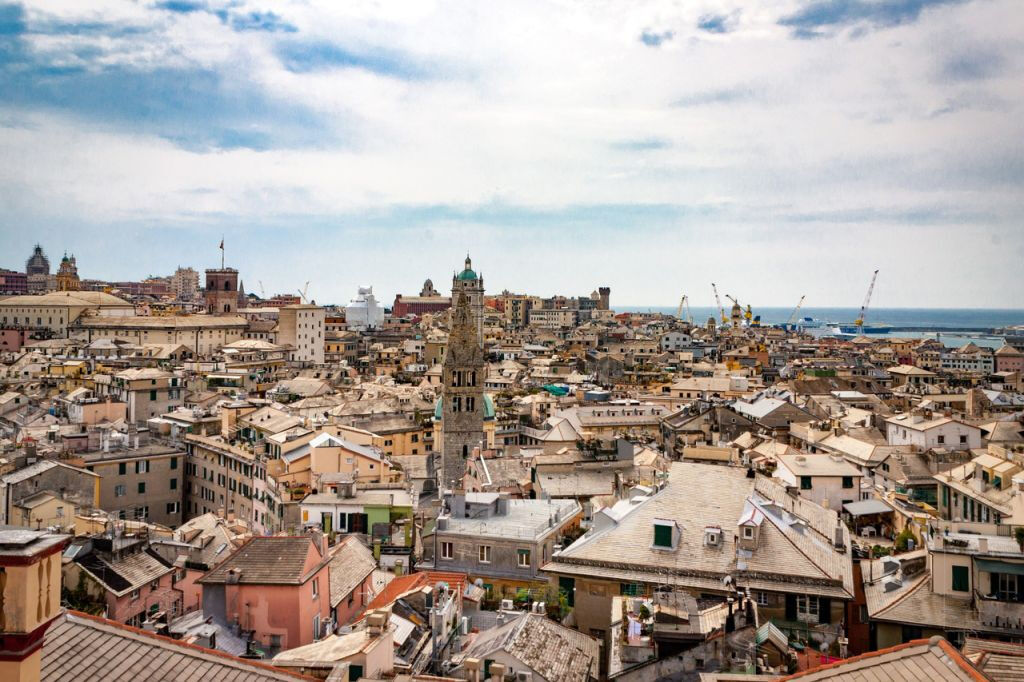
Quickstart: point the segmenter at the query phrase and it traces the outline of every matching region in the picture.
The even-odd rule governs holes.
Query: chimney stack
[[[503,664],[495,663],[490,666],[491,682],[503,682],[504,677],[505,673],[505,667]]]

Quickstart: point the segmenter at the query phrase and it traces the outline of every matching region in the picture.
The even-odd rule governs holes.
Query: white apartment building
[[[888,445],[912,445],[922,449],[943,448],[949,450],[966,450],[982,447],[980,428],[948,417],[929,418],[919,414],[900,414],[886,420],[886,436]]]

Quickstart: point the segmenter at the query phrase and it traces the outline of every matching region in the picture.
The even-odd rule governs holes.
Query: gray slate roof
[[[41,680],[48,682],[106,682],[144,680],[148,682],[208,680],[223,682],[242,682],[272,680],[307,680],[311,678],[277,670],[265,664],[241,659],[118,624],[112,621],[75,612],[66,612],[57,618],[46,632],[41,661]]]

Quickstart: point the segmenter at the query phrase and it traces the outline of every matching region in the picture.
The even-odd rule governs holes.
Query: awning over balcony
[[[1000,573],[1007,574],[1024,575],[1024,563],[1014,563],[985,559],[977,559],[976,562],[979,570],[991,573]]]

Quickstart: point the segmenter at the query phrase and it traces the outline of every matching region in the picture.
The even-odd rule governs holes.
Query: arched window
[[[226,303],[225,305],[224,303],[224,312],[230,312],[230,304]]]
[[[231,289],[230,281],[225,281],[224,284],[224,290],[226,291],[230,291]]]

